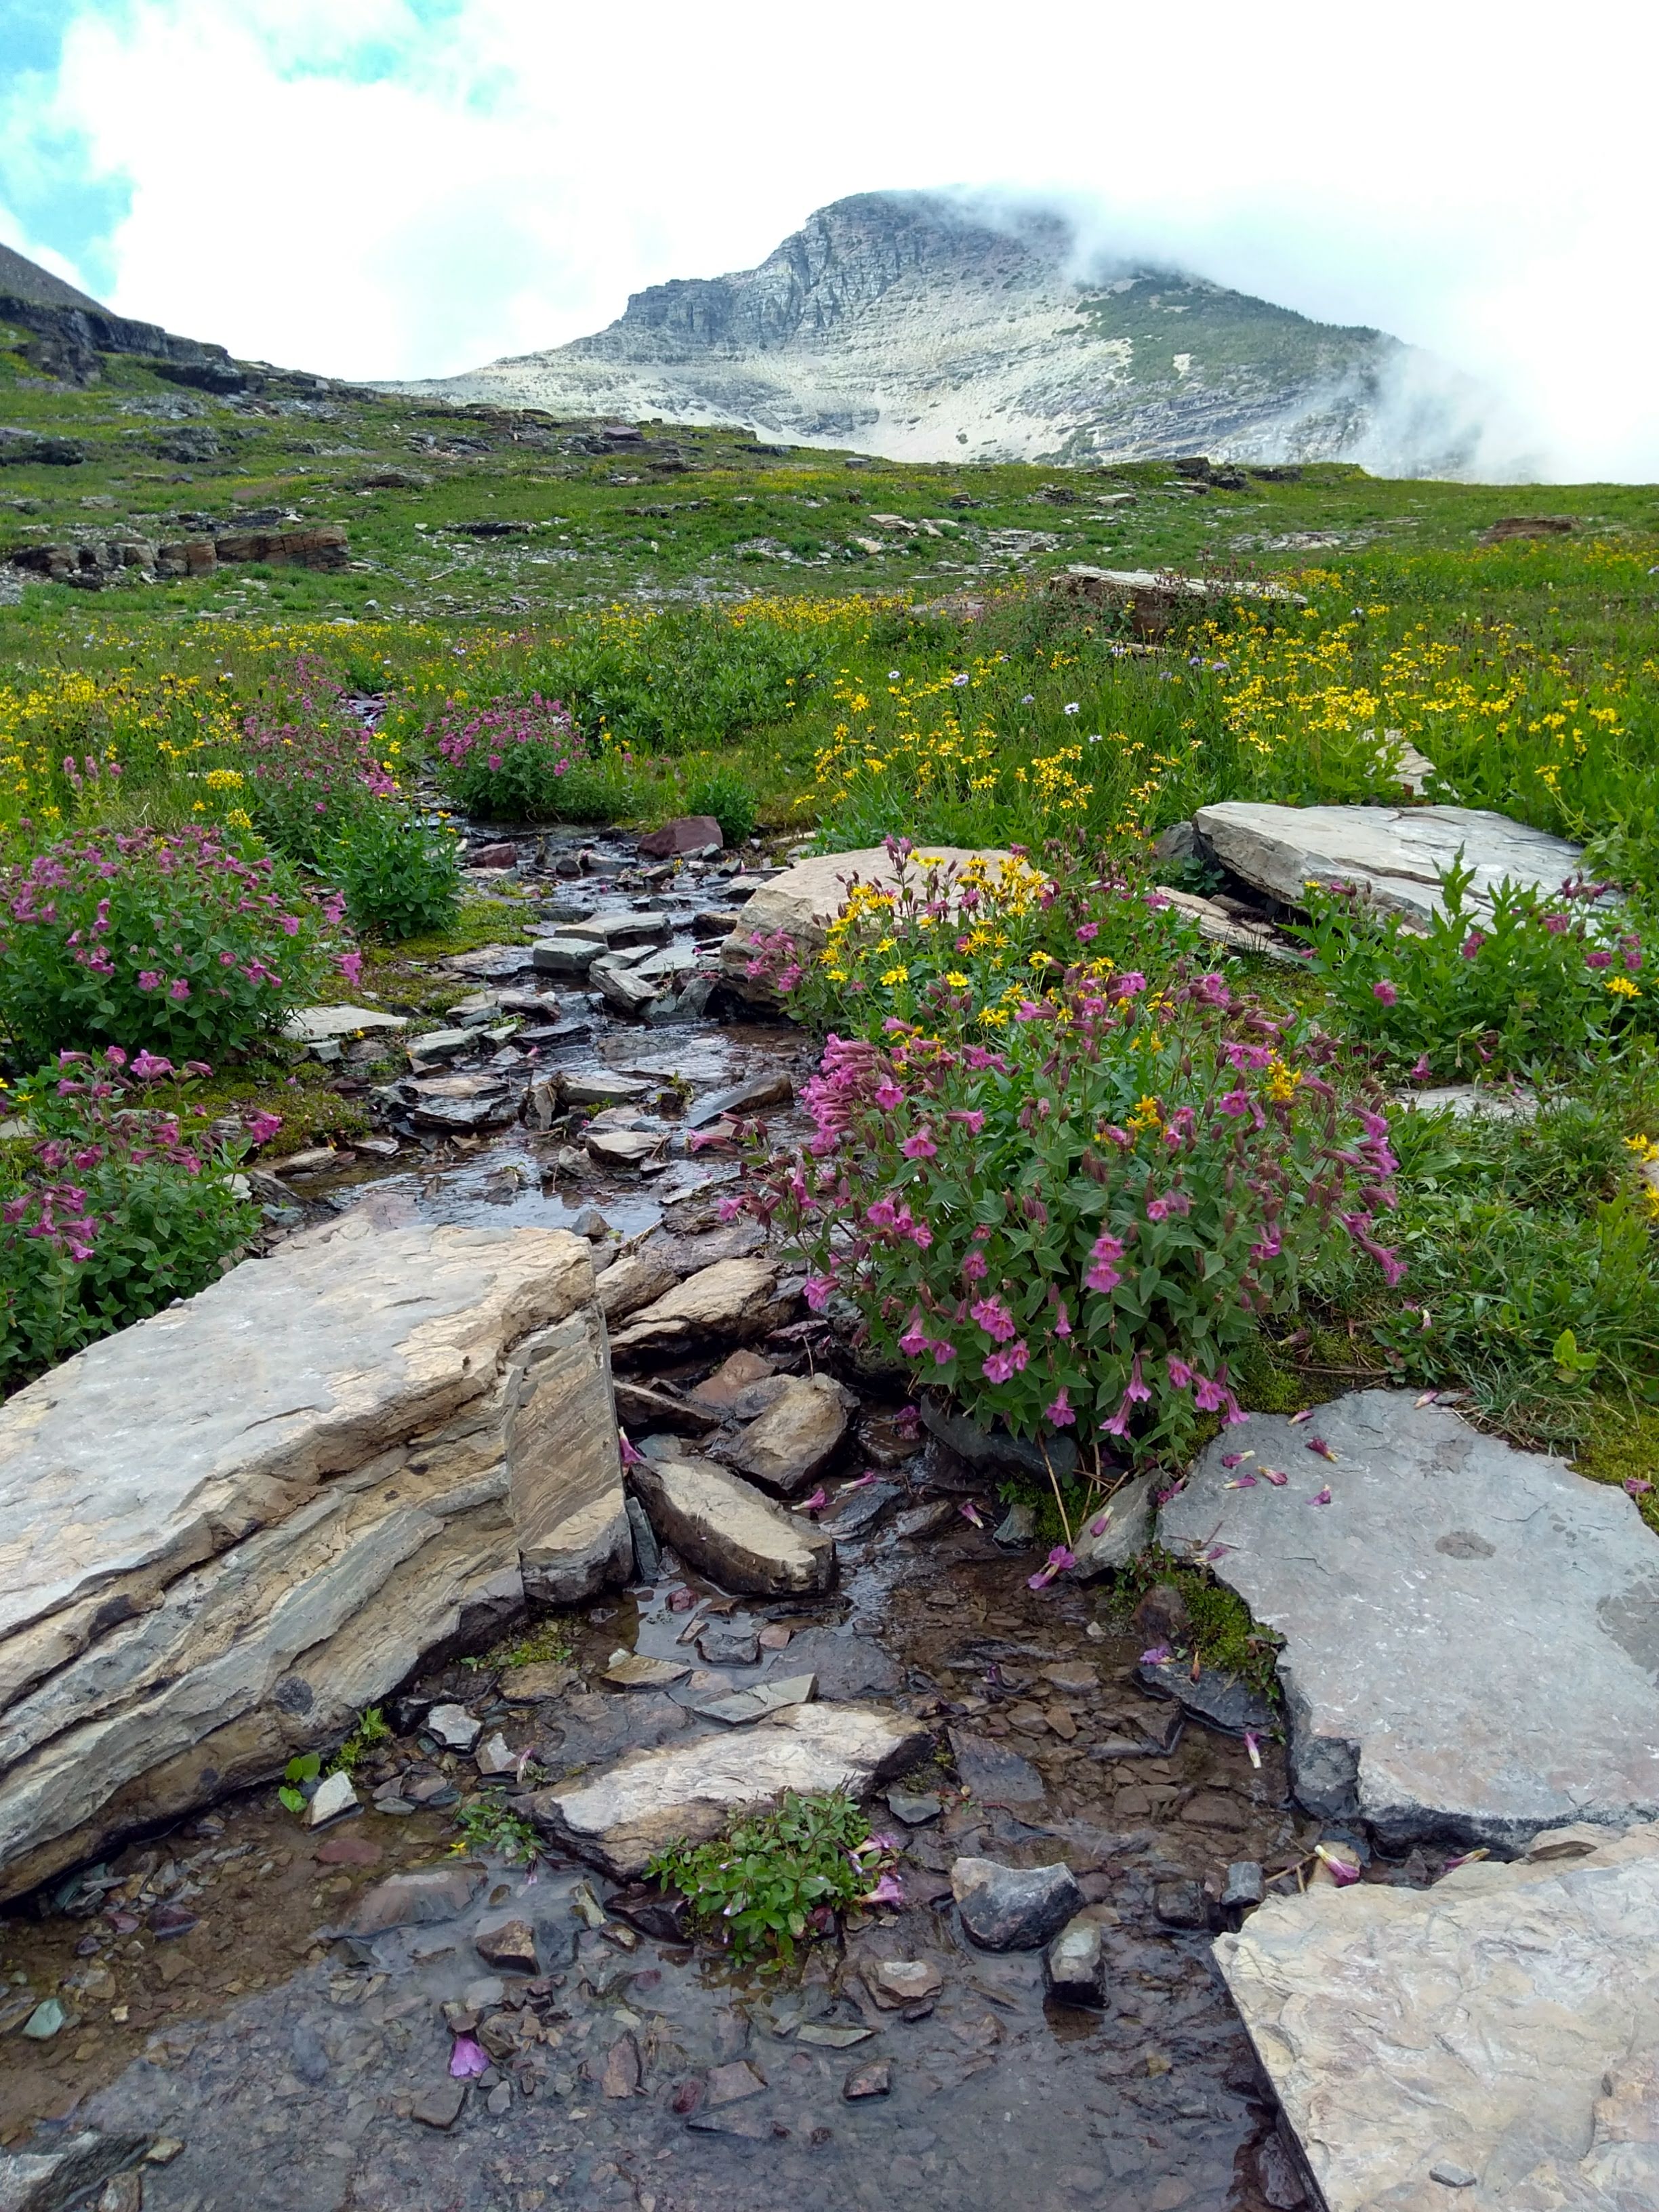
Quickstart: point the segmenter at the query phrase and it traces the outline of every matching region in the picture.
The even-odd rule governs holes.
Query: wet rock
[[[799,2030],[795,2039],[800,2044],[835,2050],[849,2049],[871,2038],[874,2031],[871,2029],[808,2022]]]
[[[1646,1823],[1571,1861],[1468,1863],[1428,1889],[1369,1883],[1269,1899],[1237,1934],[1218,1938],[1214,1955],[1324,2203],[1336,2212],[1457,2202],[1430,2173],[1442,2161],[1486,2177],[1493,2201],[1536,2212],[1576,2212],[1659,2202],[1659,1826]]]
[[[1075,1547],[1075,1564],[1069,1573],[1079,1581],[1088,1582],[1126,1566],[1148,1547],[1152,1540],[1156,1510],[1156,1476],[1150,1472],[1127,1483],[1085,1523]]]
[[[756,1334],[769,1323],[777,1271],[767,1260],[739,1257],[714,1263],[678,1284],[674,1290],[634,1316],[611,1339],[612,1353],[634,1352]]]
[[[777,1712],[807,1704],[816,1692],[817,1677],[808,1674],[783,1677],[769,1677],[751,1688],[742,1690],[696,1707],[702,1716],[733,1726],[764,1719]]]
[[[384,1856],[382,1846],[367,1838],[351,1834],[341,1834],[326,1839],[319,1845],[313,1856],[316,1863],[326,1866],[348,1866],[366,1869],[377,1865]]]
[[[307,1808],[307,1824],[313,1828],[319,1827],[346,1814],[361,1810],[360,1803],[349,1773],[340,1771],[325,1778],[319,1784]]]
[[[617,1686],[629,1689],[658,1689],[684,1680],[691,1671],[689,1662],[653,1657],[647,1655],[634,1654],[613,1662],[605,1670],[603,1679]]]
[[[944,1985],[943,1974],[931,1961],[903,1960],[884,1960],[879,1963],[866,1976],[878,2002],[884,2001],[894,2006],[915,2004],[939,1995]]]
[[[922,1825],[938,1818],[943,1809],[943,1801],[937,1796],[894,1789],[888,1791],[886,1801],[894,1816],[908,1826]]]
[[[981,1805],[1017,1807],[1040,1804],[1047,1794],[1042,1778],[1030,1762],[991,1738],[959,1726],[951,1728],[950,1737],[955,1763],[963,1788]]]
[[[1082,1909],[1084,1901],[1072,1871],[1062,1864],[1018,1869],[986,1858],[961,1857],[951,1868],[951,1887],[967,1933],[982,1948],[996,1951],[1037,1948],[1046,1943]]]
[[[149,2136],[86,2129],[46,2151],[0,2152],[0,2207],[6,2212],[63,2212],[76,2198],[142,2159],[150,2142]]]
[[[775,1068],[762,1071],[738,1085],[696,1099],[684,1117],[687,1127],[702,1129],[724,1118],[742,1119],[756,1114],[770,1106],[788,1104],[793,1097],[793,1085],[786,1070]]]
[[[532,1704],[554,1701],[562,1697],[576,1677],[576,1670],[566,1662],[543,1662],[508,1669],[501,1675],[498,1693],[509,1703]]]
[[[64,2008],[58,1997],[51,1996],[42,2000],[30,2010],[22,2026],[22,2033],[27,2039],[44,2042],[51,2039],[59,2033],[66,2024],[67,2015]]]
[[[489,2089],[486,2100],[486,2110],[493,2118],[504,2117],[512,2108],[512,2088],[509,2081],[503,2080],[495,2082]]]
[[[1456,2160],[1442,2158],[1429,2167],[1429,2179],[1446,2188],[1459,2190],[1475,2186],[1480,2179],[1476,2172]]]
[[[719,2107],[745,2100],[763,2091],[768,2086],[763,2077],[746,2061],[738,2060],[711,2069],[705,2080],[703,2101],[708,2107]]]
[[[644,1935],[662,1942],[678,1943],[687,1940],[689,1901],[677,1891],[662,1889],[655,1885],[634,1884],[613,1893],[609,1900],[609,1912]]]
[[[618,1105],[643,1104],[659,1086],[606,1067],[596,1066],[558,1070],[556,1079],[560,1099],[566,1106],[607,1108]]]
[[[143,2212],[144,2186],[142,2171],[137,2168],[128,2168],[106,2180],[95,2200],[95,2212]]]
[[[702,1630],[696,1640],[697,1651],[709,1667],[752,1666],[759,1662],[760,1651],[758,1635],[753,1629],[746,1629],[726,1623],[712,1623]]]
[[[1153,1904],[1156,1916],[1163,1925],[1185,1930],[1205,1929],[1209,1925],[1209,1901],[1201,1884],[1194,1881],[1182,1879],[1163,1881],[1155,1887]]]
[[[561,927],[567,938],[592,941],[615,952],[633,946],[659,945],[670,936],[672,924],[669,913],[659,908],[596,913],[567,920]]]
[[[806,1379],[792,1376],[773,1378],[781,1386],[765,1411],[746,1428],[731,1454],[733,1464],[767,1486],[788,1497],[810,1486],[827,1466],[846,1431],[847,1418],[839,1386],[830,1376],[817,1375]]]
[[[408,1048],[410,1060],[427,1061],[448,1059],[470,1050],[477,1042],[471,1028],[460,1027],[428,1031],[413,1040]],[[466,1091],[453,1095],[467,1096]],[[434,1096],[445,1096],[441,1092],[434,1092]],[[419,1091],[420,1085],[411,1086]]]
[[[993,1540],[1001,1548],[1007,1550],[1021,1550],[1029,1548],[1036,1540],[1036,1511],[1030,1504],[1017,1502],[1010,1506],[993,1533]]]
[[[893,1524],[893,1534],[899,1540],[908,1541],[940,1534],[959,1524],[959,1509],[948,1498],[922,1504],[900,1514]]]
[[[832,1501],[819,1525],[836,1539],[851,1539],[866,1533],[880,1521],[892,1504],[906,1494],[899,1485],[880,1483],[848,1486]]]
[[[1000,850],[975,854],[960,848],[929,847],[908,861],[900,861],[884,847],[802,860],[771,878],[752,894],[739,912],[720,953],[722,975],[740,995],[761,1000],[769,996],[767,987],[747,975],[758,939],[787,934],[800,954],[809,955],[823,950],[830,924],[842,906],[854,880],[895,889],[904,882],[921,889],[928,880],[928,861],[958,870],[977,858],[996,876],[1009,856]]]
[[[731,1353],[715,1371],[693,1389],[689,1397],[715,1413],[734,1407],[750,1387],[771,1376],[775,1370],[774,1362],[766,1356],[744,1348]]]
[[[1048,1946],[1044,1959],[1046,1988],[1049,1996],[1058,2002],[1082,2008],[1097,2008],[1104,2004],[1106,1993],[1106,1960],[1102,1925],[1089,1908],[1073,1917]]]
[[[800,1519],[784,1513],[748,1485],[708,1462],[672,1461],[642,1464],[630,1469],[630,1480],[660,1541],[691,1566],[732,1592],[770,1595],[819,1593],[832,1586],[836,1569],[835,1543]]]
[[[634,1571],[635,1582],[645,1584],[654,1584],[660,1571],[660,1550],[648,1518],[638,1499],[631,1495],[625,1501],[634,1551]]]
[[[891,2069],[890,2061],[883,2059],[872,2062],[861,2067],[848,2076],[843,2083],[842,2095],[848,2103],[889,2096],[891,2087]]]
[[[1659,1809],[1659,1750],[1652,1732],[1654,1540],[1623,1491],[1585,1480],[1560,1460],[1518,1451],[1404,1392],[1367,1390],[1334,1401],[1305,1426],[1258,1414],[1226,1441],[1295,1474],[1291,1483],[1230,1492],[1214,1447],[1201,1455],[1186,1491],[1160,1514],[1159,1540],[1172,1548],[1226,1544],[1214,1570],[1286,1644],[1277,1662],[1291,1723],[1290,1770],[1299,1802],[1325,1820],[1362,1820],[1390,1847],[1451,1833],[1470,1843],[1515,1849],[1541,1829],[1587,1818],[1621,1825]],[[1314,1458],[1305,1448],[1315,1430],[1335,1459]],[[1328,1486],[1332,1504],[1316,1509],[1307,1501]]]
[[[1265,1878],[1263,1868],[1255,1861],[1242,1861],[1231,1863],[1227,1869],[1220,1902],[1223,1911],[1251,1910],[1261,1904],[1265,1896]]]
[[[656,1158],[667,1139],[667,1132],[608,1130],[589,1133],[585,1139],[588,1153],[598,1164],[612,1167],[637,1167]]]
[[[693,1396],[684,1399],[665,1389],[618,1377],[614,1385],[617,1413],[631,1436],[642,1436],[648,1429],[694,1437],[703,1437],[721,1425],[721,1414],[716,1408],[698,1403]],[[599,1277],[601,1287],[611,1271]]]
[[[530,948],[530,962],[538,973],[574,979],[583,979],[605,949],[600,940],[568,935],[556,935],[536,941]]]
[[[295,2024],[289,2037],[289,2057],[293,2070],[301,2080],[314,2087],[328,2081],[331,2069],[328,2055],[315,2026],[308,2021],[302,2020]]]
[[[410,2106],[410,2118],[429,2128],[443,2131],[452,2129],[459,2118],[466,2100],[466,2083],[458,2080],[446,2080],[419,2094]]]
[[[438,1705],[428,1711],[422,1726],[443,1748],[464,1753],[471,1750],[482,1731],[482,1723],[465,1708],[454,1703]]]
[[[1046,1482],[1049,1465],[1061,1476],[1073,1472],[1077,1465],[1077,1448],[1068,1438],[1058,1435],[1048,1440],[1046,1462],[1042,1449],[1030,1440],[1013,1437],[1000,1428],[988,1428],[970,1420],[952,1401],[932,1392],[923,1392],[920,1402],[921,1419],[928,1431],[975,1472],[1027,1473]]]
[[[0,1894],[18,1894],[141,1822],[158,1823],[279,1771],[295,1750],[336,1742],[436,1645],[461,1633],[481,1637],[522,1607],[526,1573],[583,1595],[615,1571],[607,1530],[627,1531],[608,1369],[586,1244],[558,1231],[467,1229],[425,1224],[380,1230],[349,1213],[233,1270],[197,1297],[88,1348],[0,1408],[0,1518],[27,1562],[0,1601]]]
[[[709,815],[678,817],[659,828],[639,836],[636,848],[641,858],[666,859],[724,848],[724,836],[718,821]]]
[[[599,2078],[601,2094],[608,2100],[621,2100],[639,2094],[642,2081],[642,2067],[640,2050],[632,2035],[625,2033],[607,2051]]]
[[[1406,808],[1340,805],[1295,807],[1230,800],[1199,809],[1194,818],[1197,830],[1220,862],[1245,881],[1291,907],[1302,905],[1307,884],[1354,884],[1376,908],[1425,924],[1440,911],[1439,879],[1457,860],[1474,872],[1470,896],[1479,902],[1505,880],[1548,894],[1583,872],[1583,852],[1566,841],[1487,811],[1443,805]]]
[[[489,1735],[478,1748],[474,1757],[480,1775],[488,1780],[516,1774],[518,1770],[518,1756],[507,1744],[503,1735],[497,1731]]]
[[[397,1874],[370,1887],[360,1899],[351,1923],[354,1934],[363,1937],[398,1927],[434,1925],[453,1918],[470,1908],[487,1879],[481,1869],[453,1863]]]
[[[1202,1665],[1194,1677],[1187,1661],[1174,1660],[1164,1662],[1141,1662],[1136,1669],[1138,1681],[1152,1693],[1176,1700],[1184,1711],[1219,1732],[1241,1737],[1247,1733],[1265,1736],[1275,1728],[1279,1717],[1272,1704],[1237,1677]]]
[[[1176,1583],[1161,1581],[1146,1592],[1139,1601],[1131,1617],[1131,1632],[1146,1648],[1179,1647],[1187,1643],[1192,1633],[1192,1620],[1184,1596]]]
[[[479,1930],[474,1939],[474,1948],[485,1963],[503,1972],[533,1976],[539,1972],[534,1929],[528,1922],[518,1917]]]
[[[1276,2133],[1266,2136],[1256,2147],[1255,2161],[1258,2185],[1266,2201],[1273,2212],[1299,2212],[1308,2203],[1307,2191],[1293,2156]]]
[[[597,1280],[597,1297],[608,1324],[617,1325],[636,1311],[654,1303],[677,1286],[678,1276],[659,1254],[647,1249],[623,1255],[603,1271]],[[664,1394],[651,1391],[653,1399]]]
[[[779,1714],[763,1726],[629,1755],[599,1779],[537,1793],[532,1799],[532,1816],[541,1831],[619,1879],[639,1876],[653,1853],[672,1842],[707,1840],[738,1808],[770,1801],[787,1788],[806,1796],[842,1789],[861,1799],[893,1773],[911,1765],[927,1745],[927,1732],[902,1716],[853,1705],[805,1705]]]

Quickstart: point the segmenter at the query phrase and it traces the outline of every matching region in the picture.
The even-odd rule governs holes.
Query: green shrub
[[[1641,937],[1627,914],[1598,902],[1594,886],[1547,895],[1507,883],[1498,885],[1487,906],[1470,900],[1474,871],[1455,865],[1443,877],[1442,908],[1424,933],[1368,909],[1352,889],[1309,890],[1310,923],[1297,932],[1310,946],[1312,970],[1325,985],[1346,1032],[1379,1048],[1396,1067],[1412,1066],[1420,1079],[1516,1073],[1590,1060],[1647,1008],[1637,975],[1644,963]]]
[[[104,834],[64,841],[0,873],[0,1018],[26,1057],[37,1061],[57,1049],[105,1043],[165,1051],[180,1057],[222,1054],[279,1026],[289,1012],[312,995],[328,963],[328,928],[285,869],[268,857],[246,859],[204,828],[188,828],[177,833]]]
[[[232,1176],[248,1144],[214,1141],[201,1126],[203,1116],[146,1106],[143,1087],[174,1073],[167,1060],[113,1048],[96,1062],[71,1053],[15,1086],[8,1103],[29,1134],[0,1145],[0,1386],[9,1392],[94,1340],[196,1292],[217,1277],[224,1261],[259,1227],[258,1211],[233,1189]],[[275,1116],[254,1114],[246,1121],[247,1142],[262,1143],[280,1126]]]
[[[355,929],[391,943],[451,929],[459,912],[461,893],[460,848],[454,832],[430,826],[401,806],[382,800],[358,815],[328,854],[325,866],[344,895],[347,913]]]
[[[829,1934],[836,1913],[858,1902],[902,1901],[896,1879],[887,1869],[895,1849],[888,1839],[873,1837],[866,1814],[845,1794],[804,1797],[790,1791],[773,1812],[738,1818],[721,1838],[700,1845],[677,1845],[652,1859],[648,1876],[677,1889],[689,1899],[692,1918],[707,1931],[725,1940],[739,1962],[770,1957],[793,1960],[795,1945],[810,1933]]]
[[[684,788],[684,805],[687,814],[711,816],[718,823],[727,847],[738,848],[753,832],[758,816],[754,792],[742,775],[732,768],[712,764],[700,769],[688,778]]]
[[[586,757],[570,716],[562,703],[534,694],[524,702],[499,699],[475,709],[453,702],[425,730],[425,741],[439,756],[438,775],[447,794],[469,813],[495,822],[514,822],[564,818],[568,803],[564,781]]]

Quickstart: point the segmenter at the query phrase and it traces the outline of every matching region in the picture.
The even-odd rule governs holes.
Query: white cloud
[[[598,328],[643,283],[752,264],[813,207],[848,191],[957,182],[1062,192],[1127,252],[1162,255],[1318,315],[1388,327],[1496,386],[1551,475],[1659,477],[1659,425],[1644,386],[1659,337],[1659,293],[1645,281],[1652,198],[1646,153],[1654,18],[1589,0],[1565,21],[1476,0],[1402,0],[1385,15],[1293,0],[1255,20],[1225,0],[1192,0],[1175,15],[1132,0],[1049,0],[1020,12],[930,0],[785,9],[750,0],[641,0],[623,16],[561,0],[461,0],[446,12],[394,0],[115,0],[111,12],[82,0],[40,134],[79,133],[95,175],[128,179],[131,209],[111,240],[116,306],[256,355],[348,375],[441,374]]]

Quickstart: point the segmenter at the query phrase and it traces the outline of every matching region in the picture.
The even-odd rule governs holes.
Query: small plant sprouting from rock
[[[890,1838],[872,1834],[866,1814],[844,1793],[805,1797],[790,1792],[773,1811],[737,1819],[723,1836],[703,1844],[675,1846],[653,1858],[647,1874],[688,1898],[691,1918],[707,1933],[726,1942],[738,1962],[793,1963],[798,1942],[831,1931],[836,1915],[854,1905],[902,1901],[902,1891],[891,1867],[898,1848]]]
[[[352,1773],[374,1745],[391,1740],[393,1731],[379,1706],[369,1706],[360,1717],[357,1726],[341,1745],[328,1763],[328,1771]]]
[[[508,1864],[533,1864],[540,1849],[540,1841],[532,1823],[509,1808],[499,1793],[485,1793],[470,1799],[459,1808],[455,1819],[461,1835],[452,1849],[456,1856],[478,1851],[498,1858]]]
[[[303,1814],[307,1801],[304,1793],[304,1784],[316,1782],[320,1774],[322,1760],[320,1753],[313,1751],[291,1758],[284,1770],[284,1779],[278,1790],[279,1801],[286,1810],[295,1814]]]
[[[568,1619],[555,1616],[546,1620],[519,1637],[501,1642],[486,1652],[465,1656],[459,1663],[471,1671],[489,1669],[501,1671],[533,1664],[566,1662],[571,1659],[574,1647],[572,1626]]]

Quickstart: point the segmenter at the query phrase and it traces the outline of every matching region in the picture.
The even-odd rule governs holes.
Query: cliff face
[[[938,195],[860,194],[819,210],[756,269],[714,278],[675,280],[631,296],[623,316],[595,337],[407,389],[582,415],[738,423],[794,442],[854,447],[896,459],[1109,460],[1192,452],[1256,461],[1375,458],[1389,384],[1410,350],[1377,331],[1322,325],[1260,300],[1167,270],[1143,268],[1094,275],[1078,270],[1066,222],[1041,212],[990,224]],[[1422,468],[1455,465],[1454,450],[1423,450]]]
[[[216,390],[240,389],[242,380],[223,348],[179,337],[160,326],[115,315],[91,297],[12,249],[0,244],[0,322],[26,334],[21,349],[34,368],[70,383],[84,384],[98,380],[101,354],[136,354],[165,365],[178,380]]]

